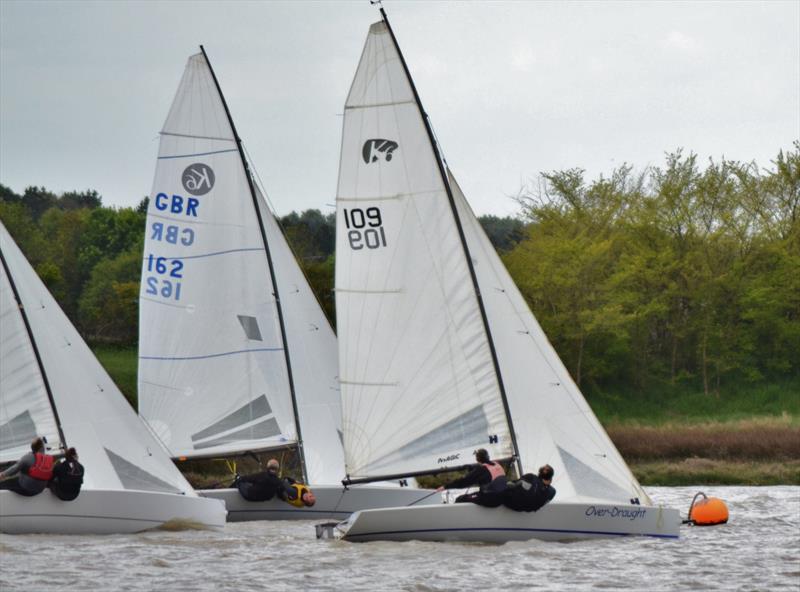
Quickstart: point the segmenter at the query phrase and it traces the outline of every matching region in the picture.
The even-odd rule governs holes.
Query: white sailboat
[[[224,527],[226,510],[221,502],[198,497],[119,391],[36,274],[3,225],[0,223],[0,434],[0,463],[14,462],[30,450],[29,445],[36,436],[45,436],[52,451],[75,446],[86,469],[81,493],[74,501],[63,502],[47,490],[34,497],[25,497],[9,491],[0,491],[0,531],[13,534],[32,533],[94,534],[139,532],[177,520],[212,528]]]
[[[264,502],[245,501],[235,488],[202,490],[201,494],[225,500],[230,520],[342,518],[359,509],[403,505],[417,501],[430,492],[392,486],[345,488],[339,483],[344,476],[336,338],[261,191],[254,182],[230,114],[205,51],[190,57],[161,134],[159,155],[148,212],[140,299],[139,410],[174,458],[216,458],[292,447],[299,453],[304,481],[312,486],[318,502],[311,508],[295,508],[277,499]]]
[[[353,483],[444,471],[470,462],[475,448],[487,448],[494,459],[507,459],[523,475],[548,462],[555,470],[556,499],[535,514],[461,504],[361,511],[338,526],[339,536],[350,541],[425,539],[499,542],[534,538],[559,540],[630,535],[677,537],[680,520],[677,510],[653,506],[573,382],[496,253],[443,160],[406,65],[382,8],[383,21],[372,24],[346,104],[337,203],[336,295],[347,475]]]

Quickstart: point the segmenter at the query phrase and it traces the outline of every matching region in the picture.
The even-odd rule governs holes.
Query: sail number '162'
[[[158,276],[150,276],[146,277],[147,293],[169,299],[180,300],[182,272],[184,266],[183,261],[176,259],[170,259],[166,257],[157,257],[150,253],[146,260],[146,271],[150,273],[154,273]]]
[[[369,249],[376,249],[387,245],[380,209],[377,207],[370,207],[365,210],[359,208],[343,209],[345,224],[348,230],[347,235],[351,249],[356,250],[362,250],[365,246]]]

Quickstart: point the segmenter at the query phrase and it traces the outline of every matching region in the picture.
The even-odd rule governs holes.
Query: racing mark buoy
[[[723,524],[727,523],[729,516],[728,508],[722,500],[712,497],[707,497],[704,493],[700,492],[694,496],[689,511],[689,516],[686,522],[692,524],[699,526],[709,526]],[[698,500],[699,496],[703,498]]]

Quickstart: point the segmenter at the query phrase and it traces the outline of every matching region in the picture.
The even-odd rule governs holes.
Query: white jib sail
[[[338,373],[338,354],[336,337],[332,328],[264,198],[256,189],[272,257],[276,280],[279,290],[288,346],[290,354],[307,477],[312,484],[338,484],[344,476],[344,458],[341,427],[342,423]]]
[[[29,354],[33,348],[30,337],[22,322],[22,314],[15,301],[11,306],[7,298],[13,298],[10,288],[12,282],[18,292],[48,381],[67,445],[76,448],[86,469],[84,489],[129,489],[181,493],[185,495],[196,495],[104,370],[48,291],[4,227],[0,223],[0,249],[10,272],[2,268],[2,357],[0,363],[0,437],[4,448],[0,453],[2,460],[17,460],[8,457],[12,451],[19,452],[18,438],[24,436],[29,450],[30,440],[36,435],[47,435],[50,445],[59,438],[49,439],[54,430],[52,415],[29,410],[34,428],[30,433],[26,422],[19,419],[19,404],[23,399],[40,409],[42,401],[48,401],[41,372]],[[21,376],[28,376],[30,381],[22,383]]]
[[[485,330],[463,248],[436,159],[410,85],[385,23],[372,24],[345,108],[337,202],[336,297],[346,465],[351,479],[432,470],[470,463],[475,447],[488,448],[494,457],[509,457],[513,450]]]
[[[455,179],[449,174],[450,184],[473,261],[500,365],[524,471],[536,473],[538,466],[548,463],[556,469],[554,483],[560,501],[583,500],[602,500],[618,503],[627,503],[633,498],[639,498],[642,503],[649,499],[614,446],[551,345],[472,211]]]
[[[285,352],[266,252],[243,164],[221,99],[203,54],[191,56],[161,134],[158,162],[148,210],[140,299],[139,410],[173,456],[205,456],[280,447],[297,441]]]

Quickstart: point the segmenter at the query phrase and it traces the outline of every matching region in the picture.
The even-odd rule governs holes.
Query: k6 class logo
[[[392,159],[393,153],[399,146],[397,142],[385,139],[369,139],[364,144],[362,148],[362,156],[365,163],[370,164],[375,162],[382,158],[389,163]]]
[[[198,196],[207,194],[213,188],[215,181],[215,175],[211,167],[203,163],[195,163],[190,165],[183,171],[181,180],[184,188],[188,193]]]

